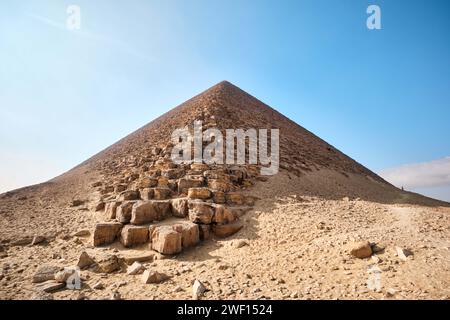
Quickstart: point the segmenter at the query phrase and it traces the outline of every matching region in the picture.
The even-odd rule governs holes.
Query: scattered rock
[[[86,251],[83,251],[80,255],[79,260],[78,258],[77,266],[81,269],[87,268],[88,267],[94,264],[95,262],[89,255]]]
[[[107,273],[111,273],[120,269],[120,267],[119,260],[117,256],[112,254],[102,253],[95,257],[95,260],[98,266],[100,272]]]
[[[31,242],[31,245],[36,245],[41,243],[45,241],[46,241],[46,237],[42,236],[34,236]]]
[[[44,282],[36,284],[36,289],[43,292],[50,293],[56,291],[65,287],[67,285],[64,283],[57,282],[54,280],[49,280]]]
[[[74,207],[75,207],[83,205],[85,202],[85,201],[77,199],[73,200],[72,199],[71,206]]]
[[[122,300],[121,294],[117,291],[116,291],[112,293],[110,299],[111,300]]]
[[[73,236],[82,237],[87,237],[91,235],[91,232],[89,230],[85,229],[74,233]]]
[[[130,266],[128,267],[127,272],[128,275],[136,275],[142,273],[145,269],[143,265],[139,262],[135,262]]]
[[[386,297],[391,297],[395,296],[395,295],[397,292],[398,291],[392,288],[390,288],[386,290]]]
[[[104,286],[102,282],[97,282],[92,288],[96,290],[103,290],[104,288]]]
[[[362,259],[370,257],[372,254],[372,249],[370,243],[367,241],[363,241],[358,243],[353,244],[350,250],[350,254],[355,257],[358,258]]]
[[[245,246],[248,246],[249,245],[247,241],[245,240],[240,239],[240,240],[235,241],[234,243],[234,247],[237,248],[241,248]]]
[[[407,257],[412,255],[412,252],[410,250],[401,248],[402,247],[397,247],[395,248],[397,256],[403,261],[407,261]]]
[[[41,283],[50,280],[54,280],[55,278],[55,274],[62,268],[55,266],[45,265],[40,267],[39,267],[35,274],[34,275],[32,281],[34,283]]]
[[[192,288],[193,290],[193,299],[197,300],[201,298],[206,290],[206,288],[203,284],[203,283],[198,280],[195,280]]]
[[[66,283],[69,278],[77,271],[74,269],[65,268],[65,269],[60,271],[55,274],[55,281],[61,283]]]
[[[167,275],[166,274],[157,272],[158,271],[145,270],[142,276],[142,282],[145,284],[155,283],[154,284],[160,283],[169,279],[170,277]]]
[[[138,262],[151,262],[153,261],[155,257],[155,253],[153,252],[141,252],[143,253],[133,254],[129,255],[129,254],[121,256],[121,257],[126,264],[129,265],[130,265],[137,261]]]

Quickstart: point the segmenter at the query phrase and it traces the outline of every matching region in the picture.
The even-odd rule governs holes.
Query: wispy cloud
[[[434,187],[450,185],[450,157],[445,158],[422,163],[410,164],[384,170],[379,173],[386,180],[399,187],[402,186],[409,189],[419,188]]]
[[[96,43],[100,43],[114,48],[123,52],[131,56],[150,62],[155,60],[147,54],[138,50],[127,43],[123,41],[92,32],[83,27],[79,30],[70,30],[66,27],[65,23],[53,20],[43,16],[33,13],[27,13],[26,15],[36,21],[44,24],[51,27],[66,31],[78,36],[95,41]]]

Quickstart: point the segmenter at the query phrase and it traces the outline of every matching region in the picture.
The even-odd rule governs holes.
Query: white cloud
[[[408,189],[434,187],[450,185],[450,157],[445,158],[422,163],[404,165],[394,168],[384,170],[379,173],[383,178],[398,187],[402,186]]]

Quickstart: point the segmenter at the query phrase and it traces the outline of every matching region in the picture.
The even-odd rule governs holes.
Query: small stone
[[[128,275],[136,275],[142,273],[145,269],[143,265],[139,262],[135,262],[130,266],[128,267],[127,272]]]
[[[156,284],[165,281],[170,278],[169,276],[163,273],[160,273],[156,271],[146,270],[145,270],[142,276],[142,281],[144,284],[148,284],[152,283]]]
[[[239,248],[243,248],[241,247],[247,246],[249,245],[247,241],[245,240],[241,240],[243,239],[235,241],[233,245],[234,245],[234,247],[238,249]]]
[[[372,250],[369,242],[367,241],[363,241],[358,243],[353,244],[353,245],[350,250],[350,254],[357,258],[359,258],[361,259],[370,257],[372,254]]]
[[[77,266],[81,269],[87,268],[88,267],[95,263],[95,262],[89,255],[86,251],[83,251],[80,255],[79,260],[78,258]]]
[[[56,282],[62,283],[66,283],[67,281],[76,271],[75,269],[64,269],[64,270],[57,272],[54,277]]]
[[[398,291],[392,288],[390,288],[386,290],[386,297],[391,297],[395,296],[395,295],[397,292]]]
[[[34,283],[39,283],[44,282],[49,280],[53,280],[55,279],[55,275],[59,270],[60,272],[60,268],[61,267],[44,265],[44,266],[39,267],[35,274],[34,275],[32,281]]]
[[[43,282],[36,285],[36,289],[43,292],[50,293],[56,291],[65,287],[66,285],[65,283],[61,283],[54,280],[50,280]]]
[[[192,288],[193,290],[193,299],[197,300],[201,298],[206,290],[206,288],[203,284],[203,283],[198,280],[195,280]]]
[[[85,229],[74,233],[73,236],[80,237],[87,237],[91,235],[91,232],[89,230]]]
[[[395,247],[397,255],[402,261],[407,261],[407,257],[413,254],[412,253],[410,250],[401,248],[402,247]]]
[[[111,300],[122,300],[121,295],[118,291],[116,291],[112,293],[110,299]]]
[[[98,290],[103,290],[104,288],[104,286],[102,282],[97,282],[93,287],[93,289]]]
[[[32,240],[31,245],[36,245],[41,243],[47,240],[46,239],[44,236],[34,236]]]

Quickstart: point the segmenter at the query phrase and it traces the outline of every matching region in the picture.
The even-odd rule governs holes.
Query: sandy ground
[[[81,271],[83,285],[81,290],[62,289],[52,294],[54,299],[109,299],[115,291],[124,299],[192,299],[192,284],[195,279],[202,281],[208,290],[202,299],[450,299],[450,208],[374,202],[352,198],[343,200],[338,192],[334,199],[307,195],[303,190],[308,178],[289,179],[288,174],[281,174],[265,182],[261,182],[252,189],[252,194],[260,197],[253,210],[242,217],[246,226],[231,238],[210,240],[177,256],[144,263],[147,268],[168,274],[172,278],[160,284],[143,284],[140,275],[127,275],[125,270],[107,274],[97,273],[90,269]],[[119,255],[132,255],[148,251],[145,246],[134,250],[125,249],[118,245],[102,248],[91,248],[89,237],[76,237],[72,233],[85,229],[91,230],[98,216],[87,208],[70,208],[67,198],[57,196],[41,186],[32,192],[26,191],[28,195],[33,194],[32,199],[20,200],[21,192],[0,202],[0,214],[2,249],[0,264],[0,299],[27,299],[39,296],[31,280],[38,267],[45,264],[63,267],[74,265],[82,251],[87,248]],[[367,240],[384,249],[368,259],[357,259],[349,255],[349,244],[361,240]],[[38,245],[12,245],[12,241],[34,234],[45,235],[49,241]],[[379,268],[380,291],[367,288],[375,267]],[[403,261],[396,254],[396,246],[411,250],[413,254]],[[92,289],[99,282],[103,284],[104,289]],[[67,204],[61,212],[62,203]],[[59,188],[51,188],[53,193]]]

